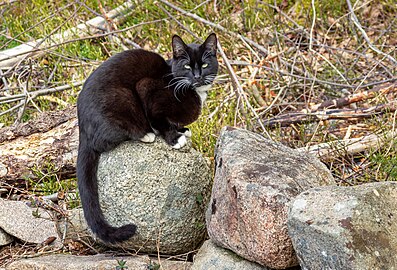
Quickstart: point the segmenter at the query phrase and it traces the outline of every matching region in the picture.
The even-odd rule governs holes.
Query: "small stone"
[[[269,268],[244,259],[237,255],[231,251],[215,245],[211,240],[206,240],[194,258],[194,262],[192,266],[191,270],[268,270]]]
[[[2,246],[7,245],[13,241],[13,238],[3,230],[0,227],[0,246]]]
[[[57,246],[61,245],[57,231],[55,222],[53,221],[49,211],[39,208],[33,208],[28,206],[26,202],[18,201],[12,201],[0,199],[0,227],[9,234],[26,242],[39,244],[51,237],[55,237],[56,239],[51,245]]]
[[[291,205],[288,220],[288,230],[301,265],[303,269],[350,269],[354,270],[369,269],[396,269],[397,263],[397,208],[397,182],[380,182],[351,187],[338,187],[334,186],[315,188],[309,190],[299,195]],[[302,208],[301,200],[305,200],[307,204]]]

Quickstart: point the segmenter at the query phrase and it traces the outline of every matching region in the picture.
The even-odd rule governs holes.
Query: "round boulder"
[[[211,172],[207,163],[201,154],[188,145],[179,150],[173,149],[159,138],[154,143],[148,144],[133,142],[125,142],[115,149],[101,155],[98,170],[98,191],[100,195],[100,203],[106,219],[112,226],[119,226],[129,223],[137,224],[137,234],[127,241],[117,245],[127,249],[150,253],[176,254],[190,251],[194,249],[203,241],[206,234],[205,223],[205,209],[210,196],[211,188]]]

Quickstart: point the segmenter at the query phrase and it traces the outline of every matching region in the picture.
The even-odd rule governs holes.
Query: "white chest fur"
[[[211,85],[203,85],[205,86],[201,86],[196,88],[196,92],[199,96],[201,101],[201,105],[203,105],[207,97],[208,92],[211,87]]]

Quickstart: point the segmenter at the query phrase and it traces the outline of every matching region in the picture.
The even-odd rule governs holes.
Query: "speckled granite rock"
[[[137,225],[137,234],[129,240],[119,245],[124,248],[138,250],[142,252],[157,253],[158,244],[161,253],[173,254],[191,251],[201,243],[205,236],[205,208],[209,199],[211,188],[211,173],[206,161],[201,154],[193,149],[188,145],[179,150],[173,149],[159,138],[154,143],[150,144],[131,142],[124,143],[112,151],[101,155],[98,171],[98,182],[101,205],[107,220],[113,225],[119,226],[131,222]]]
[[[57,246],[61,245],[60,239],[57,231],[56,224],[51,216],[50,212],[40,208],[29,207],[26,202],[18,201],[13,201],[0,199],[0,227],[9,234],[28,243],[35,243],[39,244],[51,237],[56,237],[56,240],[51,245]]]
[[[312,187],[334,184],[333,178],[325,165],[312,156],[296,151],[280,144],[266,139],[262,136],[245,130],[227,127],[222,130],[215,151],[216,170],[210,203],[206,215],[207,227],[210,238],[217,244],[233,251],[242,257],[269,267],[277,269],[283,269],[297,265],[298,261],[288,234],[286,225],[288,208],[291,200],[300,193]]]
[[[350,269],[354,270],[371,269],[385,269],[392,270],[397,268],[397,182],[383,182],[381,183],[374,183],[351,187],[328,187],[314,188],[300,194],[291,205],[288,221],[288,230],[303,269]]]
[[[142,270],[155,269],[158,262],[156,258],[150,258],[147,256],[121,257],[117,257],[101,255],[89,256],[80,256],[59,254],[57,255],[43,256],[35,258],[23,259],[12,263],[6,267],[6,270],[30,270],[34,269],[47,270],[89,270],[93,269],[104,270],[115,270],[118,265],[118,261],[125,260],[125,266],[128,267],[123,269],[136,270]],[[160,262],[164,270],[189,270],[191,265],[189,262],[173,261],[168,261],[164,260]]]
[[[197,254],[194,258],[194,262],[192,266],[191,270],[270,270],[269,268],[260,265],[253,262],[248,261],[242,258],[231,251],[215,245],[211,240],[206,240]]]

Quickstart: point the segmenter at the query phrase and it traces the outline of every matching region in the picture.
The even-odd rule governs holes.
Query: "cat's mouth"
[[[192,84],[192,85],[194,89],[208,87],[213,83],[215,76],[212,76],[211,75],[195,80]]]
[[[196,82],[192,83],[193,88],[195,89],[205,86],[204,82]]]

